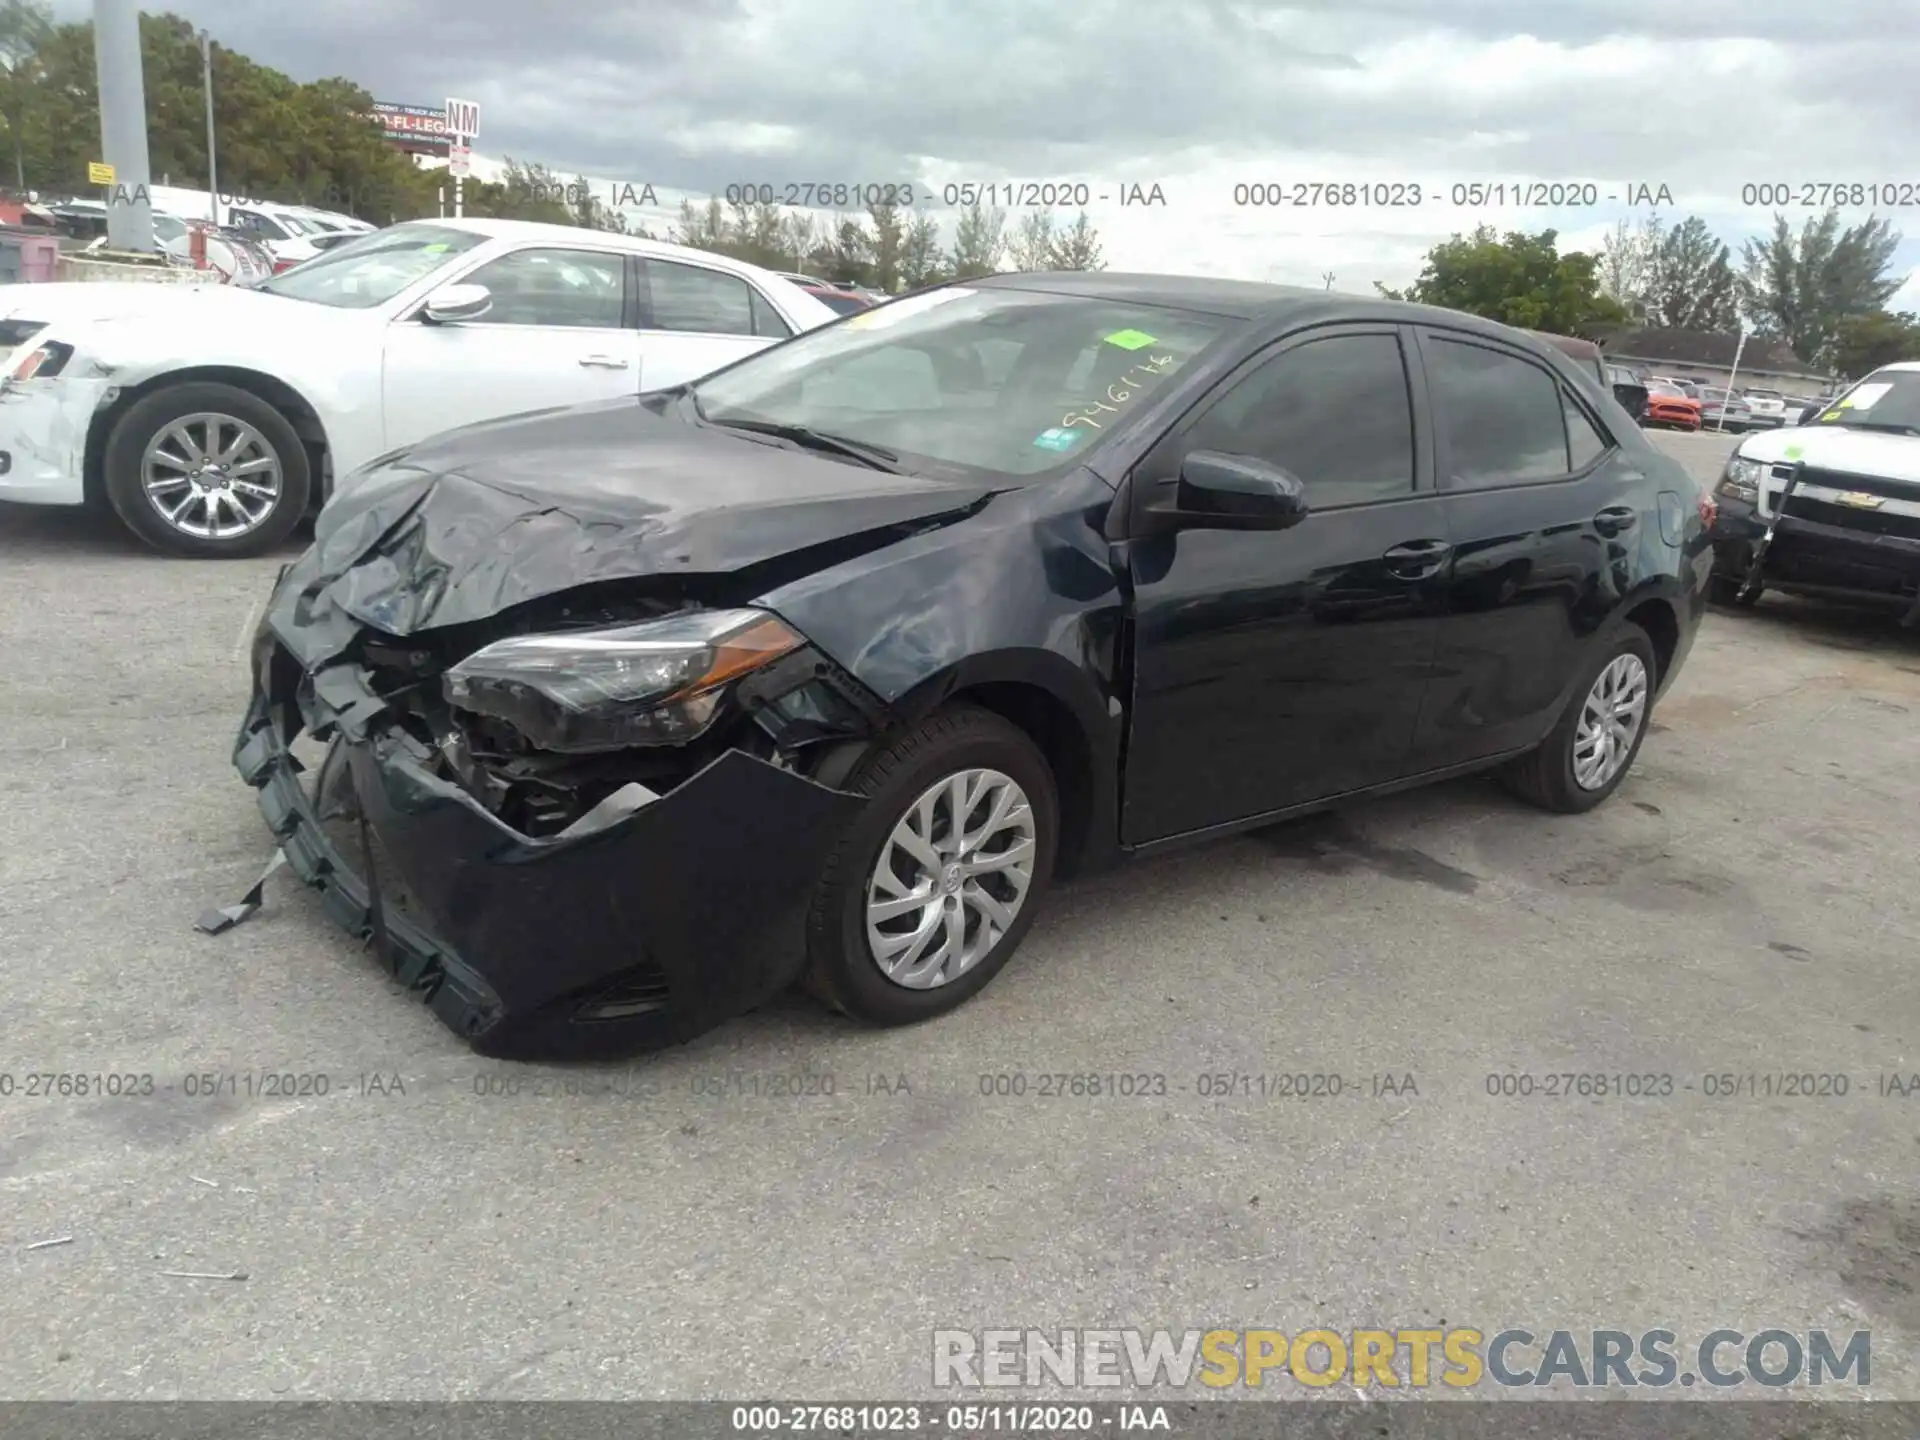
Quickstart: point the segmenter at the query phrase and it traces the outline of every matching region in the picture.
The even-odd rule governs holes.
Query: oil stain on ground
[[[1835,1274],[1847,1291],[1872,1309],[1865,1321],[1888,1319],[1906,1330],[1920,1330],[1920,1197],[1909,1195],[1884,1195],[1846,1202],[1837,1209],[1828,1223],[1813,1233],[1796,1233],[1796,1238],[1815,1246],[1817,1267]]]
[[[1364,870],[1393,879],[1428,885],[1457,894],[1473,894],[1480,886],[1481,878],[1414,848],[1384,845],[1363,834],[1341,815],[1328,814],[1252,832],[1254,837],[1276,854],[1304,863],[1323,874],[1340,875]]]

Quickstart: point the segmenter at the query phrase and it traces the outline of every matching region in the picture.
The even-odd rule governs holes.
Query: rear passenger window
[[[1586,414],[1571,396],[1563,394],[1564,416],[1568,434],[1570,469],[1580,471],[1602,455],[1609,447]]]
[[[1422,345],[1439,428],[1451,460],[1451,483],[1457,488],[1480,488],[1560,478],[1571,470],[1567,414],[1560,385],[1546,370],[1526,360],[1479,345],[1428,337]]]

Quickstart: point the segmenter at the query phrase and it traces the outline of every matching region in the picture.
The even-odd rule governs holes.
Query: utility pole
[[[102,159],[114,168],[114,181],[108,192],[107,227],[109,246],[121,250],[150,252],[155,249],[149,196],[150,172],[140,30],[136,0],[93,0],[96,60],[101,124]]]
[[[203,80],[205,96],[208,160],[208,183],[210,195],[210,220],[217,226],[220,220],[217,180],[211,40],[208,32],[203,29],[199,34],[203,58]]]
[[[1325,283],[1325,289],[1330,292],[1336,277],[1334,272],[1323,272],[1323,279]]]

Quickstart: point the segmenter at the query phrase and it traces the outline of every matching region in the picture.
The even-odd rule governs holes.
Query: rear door
[[[1480,335],[1421,326],[1417,339],[1434,420],[1436,466],[1453,552],[1434,671],[1414,746],[1420,769],[1433,769],[1477,760],[1531,744],[1550,728],[1584,654],[1583,640],[1602,624],[1627,582],[1643,527],[1659,523],[1622,502],[1641,475],[1572,385],[1541,358]]]
[[[1411,384],[1401,327],[1366,324],[1322,327],[1274,346],[1231,375],[1134,470],[1131,481],[1135,517],[1177,478],[1182,457],[1196,449],[1252,456],[1280,465],[1302,479],[1311,511],[1301,523],[1282,532],[1191,529],[1142,535],[1127,547],[1134,598],[1133,705],[1127,752],[1123,834],[1134,845],[1297,805],[1407,775],[1419,708],[1431,674],[1447,555],[1440,498],[1430,489],[1424,418]]]
[[[638,256],[634,262],[639,314],[642,390],[656,390],[695,380],[792,334],[793,329],[763,293],[745,278],[721,268]]]
[[[641,363],[625,253],[584,246],[531,246],[500,255],[448,280],[486,286],[494,303],[474,321],[440,324],[426,322],[417,311],[394,321],[386,332],[383,378],[387,447],[397,447],[458,426],[528,411],[638,395]]]

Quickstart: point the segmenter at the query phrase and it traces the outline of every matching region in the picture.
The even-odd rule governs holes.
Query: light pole
[[[114,182],[108,191],[107,224],[109,243],[115,249],[146,252],[154,251],[149,185],[150,179],[142,51],[136,0],[93,0],[94,32],[101,128],[102,159],[114,169]]]
[[[217,226],[220,221],[217,181],[211,40],[207,31],[201,29],[199,37],[203,58],[203,82],[205,98],[208,160],[208,179],[210,199],[210,220]]]

